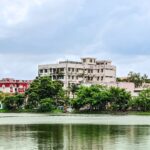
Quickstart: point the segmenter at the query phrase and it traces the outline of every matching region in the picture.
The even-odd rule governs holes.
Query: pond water
[[[47,114],[0,114],[0,150],[146,150],[150,149],[150,116],[122,116],[100,115],[73,115],[55,116],[51,116]]]

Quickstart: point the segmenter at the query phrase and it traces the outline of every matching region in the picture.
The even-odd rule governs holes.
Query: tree
[[[74,108],[79,109],[86,106],[90,106],[89,107],[91,111],[94,110],[104,110],[107,103],[107,99],[108,91],[106,87],[99,85],[93,85],[89,87],[81,86],[80,86],[77,92],[77,97],[74,99],[73,104]]]
[[[128,79],[126,79],[130,82],[133,82],[135,85],[135,87],[139,87],[142,86],[143,83],[149,83],[149,80],[147,75],[145,73],[142,77],[140,73],[129,72],[128,77]]]
[[[73,96],[73,100],[75,96],[75,94],[79,88],[77,84],[71,84],[71,86],[69,88]]]
[[[110,102],[111,108],[113,111],[123,111],[127,110],[128,106],[128,102],[129,102],[131,98],[131,94],[123,89],[116,87],[118,88],[114,87],[112,87],[109,89],[109,93],[108,100]]]
[[[130,105],[131,106],[133,110],[137,110],[140,111],[138,110],[143,111],[150,111],[150,89],[146,89],[144,90],[141,92],[140,92],[139,96],[136,97],[131,100]]]
[[[4,93],[0,91],[0,100],[2,103],[5,97],[5,94]]]
[[[3,102],[4,106],[5,109],[10,110],[17,110],[21,109],[24,103],[24,99],[25,99],[24,95],[21,95],[20,94],[16,95],[6,96]]]
[[[63,99],[64,98],[64,94],[63,85],[61,81],[52,81],[50,77],[46,76],[47,77],[41,77],[39,78],[34,80],[31,84],[30,88],[27,90],[26,95],[27,97],[28,95],[28,103],[27,101],[28,108],[38,108],[38,106],[39,106],[42,99],[50,98],[54,100],[55,101],[55,105],[59,105],[59,101]]]
[[[128,73],[128,77],[123,79],[119,78],[116,78],[117,82],[133,82],[134,83],[136,88],[142,86],[143,83],[150,83],[150,79],[148,79],[148,77],[145,73],[143,76],[139,73],[135,73],[131,71],[131,72]]]
[[[128,76],[128,80],[129,82],[133,82],[135,85],[135,87],[140,87],[142,85],[143,81],[141,76],[140,73],[129,72]]]
[[[46,99],[42,99],[40,102],[40,105],[38,109],[38,111],[43,112],[49,112],[53,110],[54,108],[54,104],[53,99],[49,98],[44,98]]]

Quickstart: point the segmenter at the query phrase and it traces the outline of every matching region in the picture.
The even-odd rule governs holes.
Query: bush
[[[39,112],[50,112],[54,109],[53,100],[50,98],[46,98],[41,100],[39,105],[40,105],[38,109]]]

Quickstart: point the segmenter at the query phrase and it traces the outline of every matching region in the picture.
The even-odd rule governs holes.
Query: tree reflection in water
[[[34,149],[45,150],[98,150],[121,150],[134,149],[138,150],[138,149],[142,150],[149,149],[150,145],[149,143],[150,137],[150,126],[131,126],[109,125],[70,125],[72,124],[64,125],[50,125],[0,125],[0,149],[11,150],[30,150]]]

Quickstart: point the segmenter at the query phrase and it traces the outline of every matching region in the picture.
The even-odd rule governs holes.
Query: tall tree
[[[62,100],[64,96],[64,94],[63,85],[61,81],[52,81],[50,77],[46,76],[47,77],[41,77],[37,79],[35,79],[32,83],[30,87],[27,91],[26,94],[28,97],[28,107],[33,108],[37,108],[40,104],[41,99],[51,98],[52,99],[55,101],[56,105],[58,104],[59,100]]]

